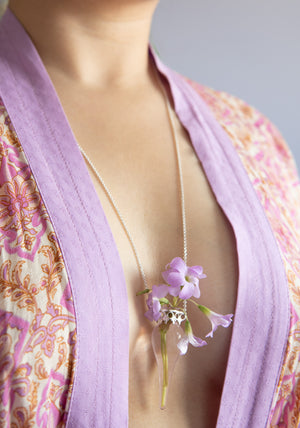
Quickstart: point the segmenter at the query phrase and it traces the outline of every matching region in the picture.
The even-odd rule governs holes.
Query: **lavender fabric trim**
[[[29,36],[9,8],[0,23],[0,92],[28,160],[57,235],[65,262],[73,294],[75,308],[78,346],[78,358],[67,424],[67,428],[96,427],[128,427],[129,325],[128,302],[125,279],[120,257],[110,227],[67,119],[49,76]],[[275,237],[259,200],[239,157],[228,136],[203,100],[188,84],[181,75],[167,67],[149,45],[149,54],[153,56],[156,66],[169,82],[178,117],[189,133],[196,154],[203,167],[218,202],[232,225],[237,241],[239,265],[239,288],[229,357],[219,414],[217,428],[265,427],[277,382],[287,341],[289,325],[289,300],[286,274]]]
[[[106,427],[126,427],[128,422],[127,416],[129,331],[129,323],[126,285],[122,266],[112,234],[85,164],[48,75],[28,35],[12,13],[8,10],[1,22],[0,28],[1,62],[1,86],[0,91],[28,160],[57,235],[67,269],[74,300],[77,332],[78,356],[75,373],[74,386],[67,423],[67,428]]]

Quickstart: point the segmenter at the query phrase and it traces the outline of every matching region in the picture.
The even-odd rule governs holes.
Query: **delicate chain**
[[[187,243],[186,224],[185,207],[184,190],[182,172],[181,160],[180,155],[178,142],[175,127],[173,116],[168,98],[164,87],[156,72],[157,80],[165,96],[165,102],[167,107],[169,119],[171,123],[172,132],[173,134],[173,138],[175,142],[177,159],[178,163],[178,167],[180,182],[181,204],[182,215],[183,235],[183,245],[184,257],[184,261],[187,265]]]
[[[166,105],[168,113],[169,120],[172,128],[173,138],[175,142],[178,165],[179,176],[180,180],[181,205],[182,215],[183,235],[183,239],[184,261],[187,265],[187,248],[186,225],[185,207],[184,192],[181,162],[179,151],[179,147],[174,122],[170,105],[166,91],[158,75],[158,72],[155,67],[156,74],[156,78],[163,92]],[[126,226],[125,221],[122,216],[119,210],[113,197],[96,168],[88,156],[78,143],[79,148],[87,161],[93,170],[99,180],[102,184],[114,207],[118,215],[132,246],[139,268],[144,283],[145,289],[148,289],[146,277],[139,258],[137,251],[130,234]],[[184,299],[184,309],[186,313],[186,309],[187,310],[186,306],[187,302]]]

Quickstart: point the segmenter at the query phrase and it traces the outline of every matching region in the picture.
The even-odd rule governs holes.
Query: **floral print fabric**
[[[76,326],[71,291],[59,246],[40,194],[5,108],[0,98],[0,427],[26,428],[33,427],[61,427],[65,425],[72,387],[76,357]]]
[[[59,245],[59,239],[56,235],[31,170],[4,105],[0,102],[0,304],[0,427],[64,427],[66,423],[76,364],[76,322],[71,289]],[[279,246],[289,282],[291,321],[289,339],[278,385],[269,418],[268,427],[297,427],[300,421],[298,416],[299,400],[299,351],[300,280],[299,251],[300,227],[300,184],[295,163],[290,151],[278,129],[256,109],[234,96],[199,84],[183,76],[207,104],[230,138],[240,157],[265,211]]]

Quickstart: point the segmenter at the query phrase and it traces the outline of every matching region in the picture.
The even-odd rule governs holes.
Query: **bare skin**
[[[33,40],[53,82],[71,127],[79,143],[90,156],[116,200],[137,248],[149,285],[162,283],[160,273],[172,258],[182,254],[182,232],[178,176],[174,146],[163,97],[155,80],[153,66],[148,60],[148,43],[152,17],[158,0],[67,0],[11,0],[10,7],[21,21]],[[131,246],[117,216],[100,184],[90,171],[97,192],[113,233],[122,261],[128,292],[130,321],[129,427],[134,428],[143,426],[156,427],[190,427],[213,428],[216,424],[228,356],[232,327],[218,331],[208,346],[201,349],[190,348],[186,356],[178,362],[169,397],[167,410],[161,411],[159,405],[156,365],[150,345],[151,327],[143,314],[145,310],[143,298],[134,296],[143,286]],[[187,224],[188,265],[203,265],[208,278],[201,280],[202,303],[221,313],[234,313],[238,282],[238,265],[235,238],[230,224],[217,202],[193,148],[188,133],[176,118],[184,180]],[[209,332],[209,323],[191,306],[189,315],[196,334],[202,337]],[[163,79],[171,105],[173,101],[168,83]]]

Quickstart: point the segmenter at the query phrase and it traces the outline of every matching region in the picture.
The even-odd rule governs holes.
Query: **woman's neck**
[[[65,75],[82,85],[99,89],[113,88],[130,89],[138,84],[149,81],[151,72],[148,53],[149,36],[151,27],[152,17],[159,0],[43,0],[10,0],[10,8],[21,22],[31,37],[46,67]]]

